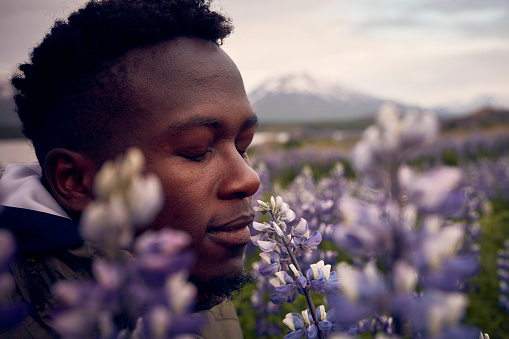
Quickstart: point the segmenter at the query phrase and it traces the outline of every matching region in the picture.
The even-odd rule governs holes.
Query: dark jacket
[[[58,280],[79,281],[92,280],[91,265],[93,260],[103,257],[104,253],[99,244],[81,240],[76,222],[69,218],[63,209],[41,184],[41,169],[37,164],[17,165],[10,165],[0,174],[0,228],[9,229],[16,237],[18,244],[18,252],[10,268],[16,287],[15,291],[0,296],[0,300],[7,300],[11,303],[22,302],[27,303],[29,311],[27,315],[17,326],[6,329],[0,329],[0,338],[54,338],[58,337],[51,327],[51,312],[61,306],[52,289]],[[208,326],[195,338],[243,338],[242,333],[235,309],[231,302],[224,302],[210,310],[201,312],[208,318]],[[4,290],[0,294],[5,294]]]

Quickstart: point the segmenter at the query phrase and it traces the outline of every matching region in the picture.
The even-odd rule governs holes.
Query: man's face
[[[243,274],[243,254],[250,235],[248,228],[253,219],[251,197],[259,188],[259,178],[251,167],[246,151],[253,138],[257,121],[246,95],[240,74],[231,59],[216,45],[197,39],[181,39],[129,52],[126,57],[128,68],[128,86],[139,109],[135,125],[118,127],[127,129],[130,142],[142,149],[146,156],[148,172],[155,173],[160,179],[166,195],[166,201],[162,211],[152,225],[152,229],[172,228],[187,231],[192,237],[192,245],[197,254],[197,261],[192,273],[203,283],[220,277],[233,278]]]

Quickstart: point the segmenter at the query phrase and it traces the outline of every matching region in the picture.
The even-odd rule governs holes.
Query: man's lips
[[[232,247],[245,246],[250,240],[250,234],[248,226],[253,223],[254,215],[252,213],[240,216],[225,223],[219,223],[217,226],[211,225],[206,230],[213,242],[224,247]]]

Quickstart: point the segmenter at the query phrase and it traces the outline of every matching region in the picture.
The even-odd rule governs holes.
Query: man
[[[245,154],[258,124],[250,105],[238,69],[219,46],[232,29],[229,20],[209,8],[209,4],[202,0],[96,0],[70,16],[67,22],[57,22],[51,31],[33,51],[30,62],[19,66],[20,71],[11,81],[18,92],[15,98],[24,133],[33,143],[40,165],[8,165],[0,181],[0,202],[4,209],[0,217],[0,226],[9,228],[16,233],[25,262],[35,256],[41,258],[45,300],[14,330],[18,337],[54,337],[49,321],[50,309],[58,303],[52,296],[50,285],[59,279],[90,279],[90,260],[98,256],[100,251],[81,241],[77,235],[76,224],[84,208],[93,200],[92,185],[94,177],[103,162],[134,146],[144,151],[147,163],[146,169],[160,177],[166,199],[162,211],[151,225],[150,229],[175,228],[190,233],[197,260],[190,279],[198,286],[199,296],[197,310],[210,310],[208,336],[242,337],[233,306],[223,301],[248,281],[243,266],[243,253],[250,236],[248,226],[252,221],[251,197],[259,187],[259,179]],[[30,261],[21,269],[21,261],[13,273],[22,298],[32,303],[30,291]]]

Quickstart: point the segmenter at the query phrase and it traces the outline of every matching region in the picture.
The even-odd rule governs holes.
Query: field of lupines
[[[329,148],[324,152],[319,147],[276,151],[271,154],[255,154],[254,161],[263,185],[254,199],[261,200],[259,224],[255,224],[252,249],[248,249],[248,261],[258,278],[257,287],[246,290],[243,301],[236,303],[247,338],[293,338],[346,337],[354,333],[361,338],[480,338],[487,332],[491,338],[506,338],[509,334],[508,294],[509,264],[508,257],[509,219],[509,134],[472,134],[461,138],[449,136],[439,138],[438,121],[429,113],[402,114],[388,105],[381,109],[374,126],[369,127],[350,153]],[[273,219],[278,205],[294,213],[295,221]],[[293,261],[298,261],[302,269],[296,269]],[[307,240],[302,240],[302,232],[307,232]],[[340,289],[327,290],[329,284]],[[301,245],[312,241],[312,247]]]
[[[236,305],[246,338],[397,338],[489,338],[506,338],[509,332],[509,195],[509,134],[468,136],[461,139],[448,137],[437,140],[439,129],[437,118],[426,112],[402,114],[389,105],[381,109],[375,124],[367,129],[352,151],[308,147],[254,155],[253,160],[262,182],[254,200],[259,217],[252,230],[252,244],[247,248],[246,265],[257,278],[257,283],[247,287]],[[191,314],[196,289],[185,280],[192,264],[192,254],[185,249],[190,240],[186,234],[171,231],[147,232],[134,240],[133,236],[136,226],[149,223],[161,206],[161,189],[156,177],[143,175],[143,155],[132,149],[127,155],[107,164],[96,179],[95,192],[98,198],[84,213],[81,223],[83,237],[106,243],[106,257],[93,265],[96,283],[61,283],[55,290],[68,306],[55,315],[54,326],[64,338],[87,337],[99,328],[104,338],[132,337],[165,338],[191,332],[203,325],[203,320]],[[15,250],[12,235],[0,232],[0,279],[2,290],[13,288],[6,273],[8,262]],[[0,325],[15,323],[26,310],[26,305],[4,305],[0,299]],[[130,261],[116,250],[127,247],[138,260]],[[119,317],[128,327],[117,328]]]

